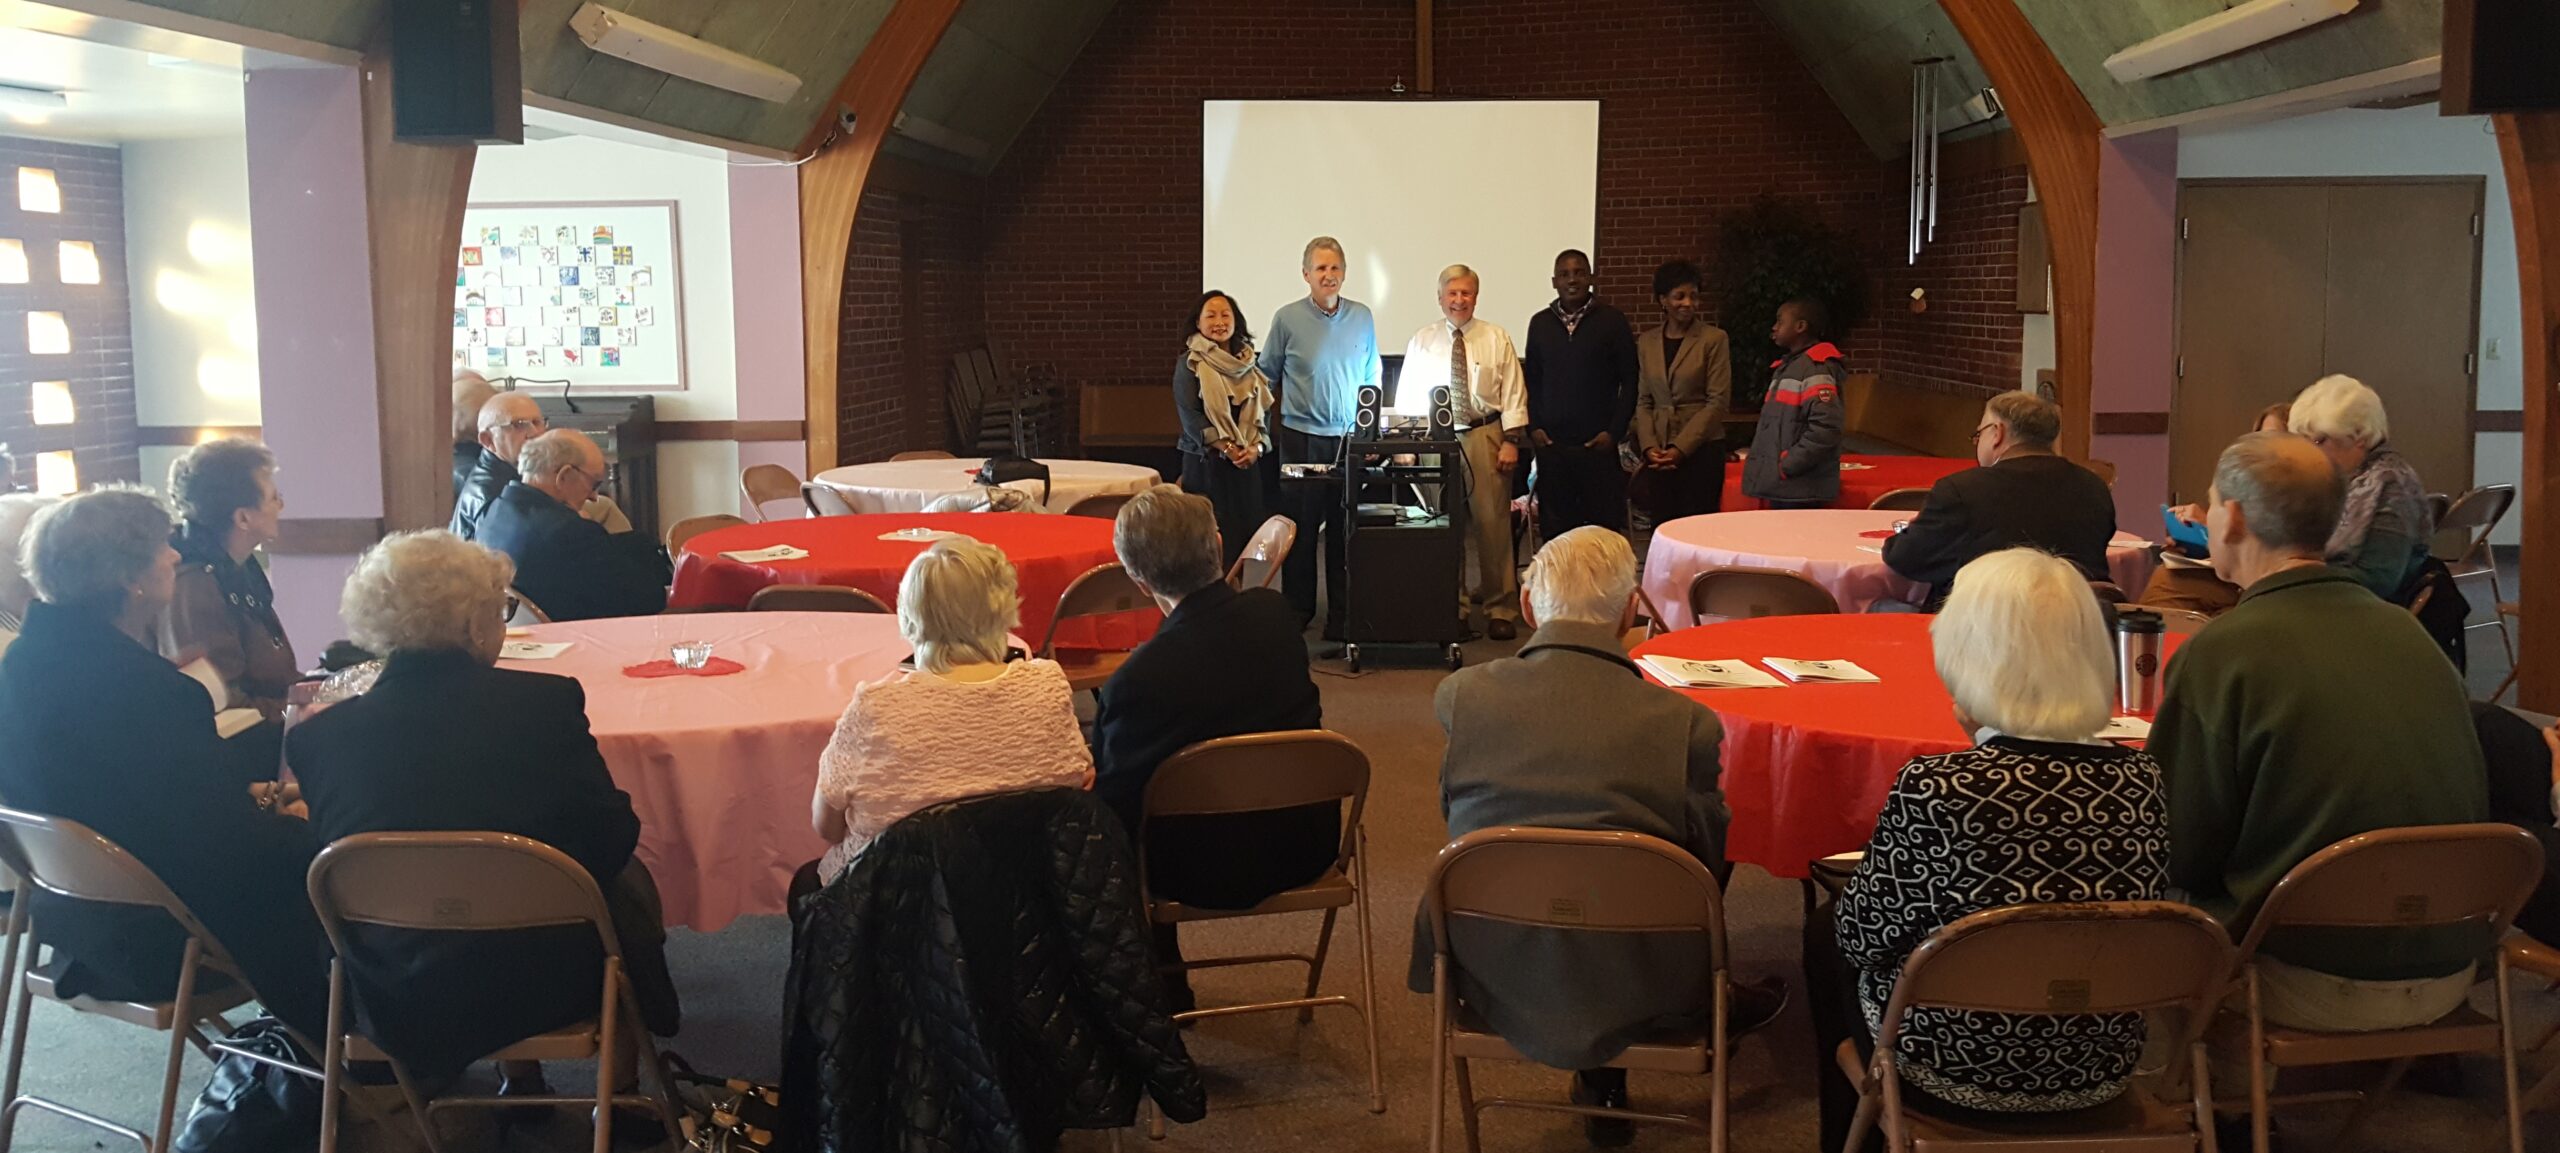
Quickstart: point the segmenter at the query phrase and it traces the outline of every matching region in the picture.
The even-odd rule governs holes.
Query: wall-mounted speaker
[[[2448,115],[2560,109],[2560,5],[2548,0],[2444,0],[2440,109]]]
[[[1444,440],[1452,438],[1455,434],[1455,419],[1454,396],[1450,387],[1446,385],[1438,385],[1432,389],[1429,417],[1429,435],[1431,439]]]
[[[1358,389],[1353,435],[1356,439],[1374,439],[1379,433],[1383,395],[1380,387],[1363,385]]]
[[[390,8],[394,134],[398,140],[417,143],[521,144],[524,138],[518,6],[515,0],[397,0]]]

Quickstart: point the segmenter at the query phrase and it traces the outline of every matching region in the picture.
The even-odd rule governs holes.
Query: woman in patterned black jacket
[[[1971,750],[1915,759],[1900,771],[1857,872],[1832,909],[1833,926],[1807,926],[1807,979],[1820,1045],[1824,1150],[1840,1149],[1857,1097],[1831,1056],[1845,1038],[1867,1053],[1904,961],[1931,933],[1971,913],[2015,904],[2160,899],[2166,884],[2166,820],[2159,768],[2149,756],[2095,738],[2113,713],[2113,655],[2109,634],[2084,578],[2065,561],[2022,547],[1991,554],[1965,565],[1932,629],[1936,669],[1955,700],[1958,721],[1977,741]],[[2141,1015],[2031,1016],[1920,1009],[1905,1022],[1897,1053],[1905,1106],[1962,1121],[1967,1113],[2053,1113],[2100,1106],[2124,1091],[2146,1039]]]

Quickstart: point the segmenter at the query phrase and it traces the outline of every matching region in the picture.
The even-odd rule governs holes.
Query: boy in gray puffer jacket
[[[1801,297],[1780,307],[1771,337],[1788,354],[1772,364],[1773,378],[1761,408],[1742,478],[1742,492],[1775,508],[1825,507],[1840,493],[1840,447],[1844,423],[1840,386],[1846,374],[1845,359],[1836,345],[1815,339],[1826,323],[1826,309],[1816,300]]]

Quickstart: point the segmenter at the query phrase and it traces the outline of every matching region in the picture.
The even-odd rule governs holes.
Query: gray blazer
[[[1659,325],[1636,335],[1639,372],[1639,386],[1634,431],[1637,445],[1644,450],[1672,446],[1691,458],[1721,441],[1724,421],[1731,408],[1732,372],[1727,333],[1712,325],[1700,324],[1682,341],[1677,359],[1665,365],[1665,338]]]
[[[1436,694],[1436,711],[1449,739],[1442,771],[1443,808],[1451,840],[1485,827],[1512,825],[1632,831],[1687,847],[1721,879],[1730,876],[1722,846],[1729,815],[1718,787],[1721,725],[1706,707],[1643,678],[1623,654],[1616,632],[1605,627],[1560,623],[1540,627],[1516,656],[1462,670],[1446,678]],[[1464,1000],[1513,1046],[1538,1062],[1566,1069],[1596,1068],[1652,1029],[1700,1020],[1707,957],[1702,940],[1681,934],[1596,934],[1467,922],[1452,933]],[[1418,912],[1409,988],[1430,991],[1433,943],[1426,909]]]

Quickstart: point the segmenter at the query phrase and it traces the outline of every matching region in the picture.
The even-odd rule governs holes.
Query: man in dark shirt
[[[475,540],[516,561],[515,588],[556,621],[655,614],[664,611],[670,574],[665,552],[645,534],[636,532],[621,511],[596,491],[606,472],[602,452],[589,437],[574,430],[559,430],[542,435],[527,445],[522,456],[523,478],[506,486],[483,516]]]
[[[454,511],[447,529],[466,540],[475,540],[478,522],[508,484],[520,479],[516,464],[525,444],[547,431],[547,419],[534,399],[524,393],[510,392],[494,395],[482,406],[477,417],[480,451],[475,464],[458,484]]]
[[[1534,484],[1541,538],[1551,540],[1583,524],[1625,531],[1627,478],[1619,462],[1618,443],[1630,426],[1635,408],[1638,369],[1632,329],[1624,313],[1593,298],[1590,258],[1576,249],[1557,256],[1551,282],[1559,297],[1529,321],[1523,365],[1529,405],[1529,437],[1536,458]]]
[[[2112,492],[2104,480],[2089,470],[2053,452],[2060,429],[2060,409],[2028,392],[2007,392],[1988,402],[1973,435],[1978,468],[1949,475],[1934,485],[1925,504],[1906,529],[1884,543],[1882,554],[1887,565],[1902,577],[1931,586],[1926,608],[1933,610],[1944,602],[1958,570],[1977,557],[2014,546],[2034,547],[2061,557],[2092,581],[2110,580],[2107,550],[2116,530]]]

